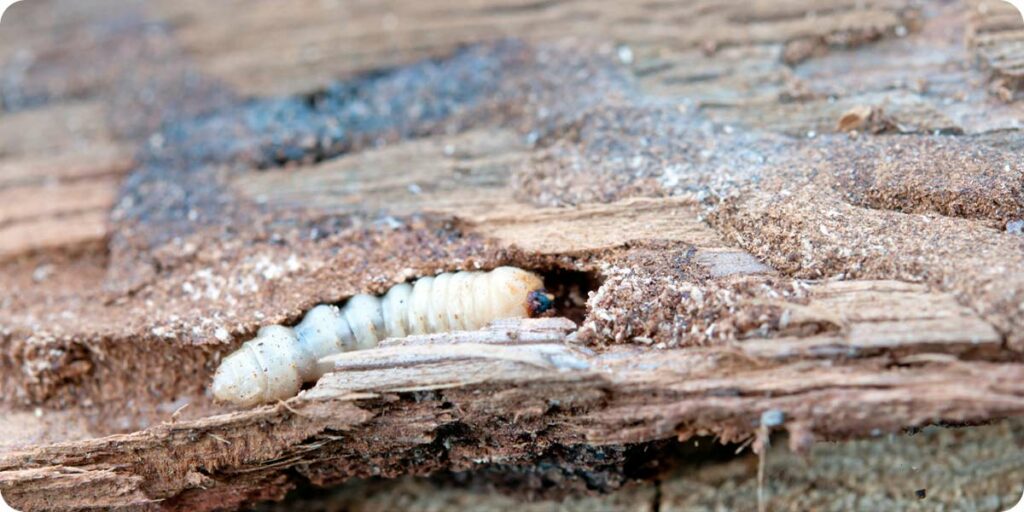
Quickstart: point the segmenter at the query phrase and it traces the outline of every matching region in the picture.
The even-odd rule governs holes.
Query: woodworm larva
[[[381,298],[363,294],[355,295],[342,307],[321,304],[310,310],[294,328],[274,324],[261,328],[255,338],[248,341],[222,361],[214,377],[212,391],[217,400],[247,406],[288,398],[297,394],[303,383],[315,381],[332,368],[319,368],[317,361],[326,356],[346,351],[373,347],[384,338],[459,330],[476,330],[498,319],[536,316],[552,308],[551,296],[544,292],[542,279],[534,273],[512,267],[501,267],[489,272],[456,272],[421,278],[411,285],[407,283],[395,285]]]

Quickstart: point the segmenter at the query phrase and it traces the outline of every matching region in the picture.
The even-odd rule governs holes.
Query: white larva
[[[551,308],[551,297],[544,292],[542,279],[534,273],[512,267],[501,267],[489,272],[459,272],[421,278],[412,285],[405,283],[394,286],[381,298],[363,294],[352,297],[342,308],[332,305],[319,305],[310,310],[295,328],[277,325],[262,327],[256,336],[223,360],[214,377],[211,391],[217,400],[247,406],[279,400],[296,395],[304,382],[314,382],[331,368],[318,368],[318,359],[340,352],[374,347],[380,341],[389,337],[478,329],[497,319],[535,316]]]

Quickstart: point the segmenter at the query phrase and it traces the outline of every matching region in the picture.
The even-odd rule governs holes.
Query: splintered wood
[[[566,335],[576,328],[575,324],[563,318],[500,321],[483,330],[416,336],[385,340],[378,348],[343,353],[321,359],[320,364],[333,368],[330,378],[307,394],[308,399],[344,391],[401,391],[424,390],[463,386],[472,383],[501,381],[502,370],[508,366],[532,368],[537,371],[581,371],[589,369],[588,356],[594,352],[566,344]]]
[[[781,337],[772,339],[743,341],[742,347],[745,352],[760,357],[860,357],[886,353],[899,357],[906,356],[912,358],[929,354],[955,361],[955,354],[998,354],[1002,346],[1002,338],[994,328],[948,294],[930,292],[922,286],[890,281],[850,281],[814,285],[810,291],[812,299],[808,306],[791,306],[784,314],[790,323],[822,322],[836,327],[835,332],[804,337]]]
[[[792,449],[811,454],[828,440],[881,437],[928,425],[972,425],[1024,414],[1024,236],[1024,137],[1020,50],[1024,21],[1001,1],[839,0],[628,2],[394,0],[378,3],[300,1],[287,9],[266,1],[69,2],[19,2],[5,15],[0,42],[0,368],[0,488],[5,500],[24,511],[123,508],[201,511],[245,508],[298,488],[397,477],[476,478],[519,497],[614,492],[636,479],[651,478],[684,457],[688,481],[727,486],[688,443],[736,443],[725,451],[763,449],[772,432],[787,432]],[[493,270],[504,265],[536,272],[555,298],[551,317],[495,322],[483,329],[385,339],[375,348],[324,357],[326,375],[288,399],[252,408],[220,403],[208,392],[217,367],[263,326],[295,327],[318,304],[334,306],[445,272]],[[664,511],[677,488],[665,482],[647,495]],[[929,505],[970,508],[953,498]]]
[[[993,414],[1021,414],[1024,406],[1016,365],[921,361],[891,370],[887,358],[869,359],[859,365],[837,365],[833,362],[806,360],[778,365],[749,363],[749,357],[733,350],[653,351],[624,347],[596,353],[570,347],[565,337],[572,324],[559,318],[497,324],[482,331],[391,340],[379,348],[331,358],[339,370],[324,377],[311,390],[280,404],[192,420],[167,422],[137,433],[11,452],[0,457],[0,481],[9,500],[28,500],[45,494],[48,507],[141,505],[162,497],[197,491],[192,477],[201,467],[227,475],[250,475],[252,481],[262,481],[284,465],[315,481],[366,474],[372,468],[381,477],[406,473],[400,460],[434,444],[437,428],[458,423],[473,431],[493,433],[496,444],[454,447],[446,454],[452,467],[471,467],[478,458],[527,456],[539,446],[587,444],[604,446],[634,443],[667,436],[687,437],[709,430],[731,441],[743,441],[766,409],[785,411],[785,426],[805,437],[810,430],[823,435],[865,435],[876,429],[889,430],[905,423],[908,411],[921,422],[937,417],[967,422]],[[535,436],[529,445],[500,441],[525,430]]]
[[[968,40],[975,52],[979,61],[990,73],[990,91],[1003,101],[1010,102],[1019,97],[1024,86],[1024,64],[1020,57],[1020,52],[1024,45],[1024,21],[1019,7],[1000,0],[973,0],[968,3],[971,7]]]

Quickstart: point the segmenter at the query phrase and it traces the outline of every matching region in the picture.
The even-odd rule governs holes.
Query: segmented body
[[[314,381],[331,369],[318,367],[317,361],[326,356],[345,351],[373,347],[384,338],[459,330],[478,329],[497,319],[533,316],[550,308],[550,299],[543,292],[543,282],[537,274],[512,267],[501,267],[489,272],[456,272],[418,279],[413,285],[405,283],[394,286],[382,297],[361,294],[353,297],[341,308],[333,305],[319,305],[310,310],[295,328],[277,325],[262,327],[255,338],[224,359],[216,373],[212,388],[215,399],[241,405],[252,405],[291,397],[298,393],[303,382]]]

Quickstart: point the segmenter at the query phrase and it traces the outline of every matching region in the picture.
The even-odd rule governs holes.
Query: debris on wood
[[[924,429],[947,446],[990,435],[995,421],[1024,414],[1024,236],[1024,139],[1019,50],[1024,21],[1000,0],[850,2],[846,1],[641,3],[490,0],[469,6],[442,0],[372,4],[312,1],[287,10],[263,1],[92,1],[63,5],[23,1],[9,8],[0,33],[0,319],[0,493],[13,507],[28,510],[115,508],[186,510],[240,509],[321,487],[438,486],[474,482],[501,487],[505,504],[536,498],[601,505],[625,496],[653,509],[716,504],[731,508],[773,507],[824,508],[829,490],[784,499],[790,482],[839,486],[833,497],[877,508],[1006,504],[1005,493],[973,482],[955,493],[944,473],[929,481],[878,482],[885,500],[846,479],[804,470],[807,453],[856,461],[900,433]],[[219,363],[265,325],[295,326],[309,309],[445,272],[488,270],[507,265],[536,272],[554,298],[549,317],[497,322],[479,330],[385,339],[372,349],[342,353],[322,361],[330,372],[289,399],[251,408],[216,402],[208,387]],[[1001,483],[1020,468],[1002,463],[978,469]],[[761,480],[746,450],[755,444],[765,452]]]

